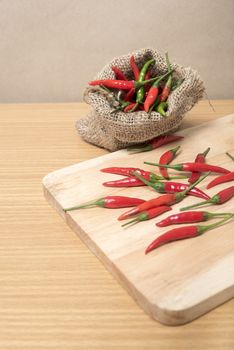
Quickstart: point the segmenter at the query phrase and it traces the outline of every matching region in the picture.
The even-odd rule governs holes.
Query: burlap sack
[[[115,113],[111,113],[114,107],[117,103],[112,94],[105,92],[97,86],[87,88],[84,94],[84,100],[91,105],[92,109],[88,115],[83,119],[79,120],[76,125],[78,131],[82,138],[91,143],[107,149],[113,151],[135,144],[147,141],[157,136],[176,130],[179,126],[185,113],[191,109],[198,100],[202,98],[205,90],[203,82],[196,71],[190,68],[184,68],[172,62],[172,67],[174,71],[173,75],[179,79],[184,78],[183,83],[175,90],[170,95],[168,99],[168,110],[165,118],[158,113],[153,111],[150,115],[147,112],[141,111],[126,113],[119,111]],[[94,79],[116,79],[111,67],[118,66],[126,75],[130,79],[134,79],[129,62],[132,54],[134,55],[138,67],[141,68],[148,59],[154,58],[156,63],[152,75],[160,75],[167,72],[167,68],[165,59],[160,53],[153,49],[141,49],[141,50],[119,57],[115,58],[100,71]]]

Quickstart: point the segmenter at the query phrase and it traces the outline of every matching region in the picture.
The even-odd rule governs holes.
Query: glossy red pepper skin
[[[107,167],[109,168],[104,168],[100,170],[101,172],[114,174],[128,176],[132,176],[133,173],[136,172],[140,174],[142,176],[148,179],[152,178],[151,177],[151,174],[154,175],[153,173],[149,172],[139,168],[131,167]],[[156,174],[155,176],[157,176]]]
[[[177,135],[176,135],[166,135],[162,136],[159,136],[151,140],[148,144],[137,147],[134,146],[128,149],[128,150],[133,152],[131,153],[137,153],[149,151],[156,149],[162,146],[176,141],[181,140],[185,137]]]
[[[191,212],[179,213],[171,215],[157,223],[156,222],[156,226],[161,227],[163,227],[176,224],[195,223],[198,222],[207,221],[209,218],[209,213],[205,211],[189,211]]]
[[[178,146],[174,148],[169,150],[162,154],[162,155],[159,160],[159,164],[163,165],[165,164],[169,164],[176,156],[177,152],[180,148],[180,146]],[[169,179],[169,175],[167,169],[163,167],[159,167],[159,170],[161,174],[165,179]]]
[[[225,174],[230,173],[230,171],[222,167],[216,166],[213,165],[200,163],[199,163],[188,162],[179,164],[171,165],[165,165],[164,167],[172,169],[179,171],[185,171],[192,172],[196,171],[201,172],[210,172],[221,173]],[[150,165],[159,166],[161,165],[157,163],[145,162],[143,163]]]
[[[97,86],[101,85],[105,87],[114,89],[123,90],[139,89],[145,85],[151,82],[156,81],[154,80],[158,78],[150,78],[152,79],[142,81],[138,81],[130,80],[132,81],[126,80],[128,81],[122,80],[107,79],[101,80],[97,80],[89,82],[89,85],[93,86]]]
[[[130,63],[134,76],[135,80],[138,80],[139,78],[140,72],[136,64],[134,56],[132,55],[130,59]]]
[[[170,230],[167,232],[158,237],[146,248],[145,253],[146,254],[147,254],[158,247],[170,242],[187,238],[191,238],[195,237],[200,234],[199,233],[198,228],[197,226],[188,226],[184,227],[181,227]]]
[[[226,202],[232,198],[233,196],[234,198],[234,186],[231,186],[219,192],[208,200],[189,206],[179,209],[182,211],[197,207],[207,204],[222,204]]]
[[[133,187],[146,186],[146,185],[143,181],[139,179],[134,176],[130,177],[109,181],[103,183],[103,186],[108,187],[121,187],[119,188],[126,187]],[[203,192],[197,188],[195,188],[194,191],[192,189],[188,194],[205,199],[210,198],[210,197]],[[149,175],[143,176],[141,176],[145,179],[150,177],[151,179],[150,183],[155,183],[159,181],[160,180],[157,175],[153,174],[154,173],[149,173]],[[179,191],[172,190],[166,193],[171,193],[177,192]],[[165,193],[167,192],[165,191],[163,192],[157,191],[161,193]],[[182,189],[180,192],[183,191]],[[163,178],[160,179],[163,180]]]
[[[171,91],[171,88],[167,85],[165,85],[162,92],[160,96],[159,95],[160,102],[165,102],[167,99]]]
[[[161,182],[153,185],[154,190],[155,189],[158,188],[158,192],[163,193],[174,193],[181,192],[185,190],[189,187],[189,185],[181,183],[173,182]],[[210,196],[209,196],[204,192],[198,188],[195,187],[188,192],[188,195],[192,195],[193,196],[202,198],[208,200],[206,199],[210,199]],[[163,184],[162,185],[162,186],[159,185]]]
[[[205,174],[195,183],[191,185],[186,189],[184,191],[171,194],[165,194],[155,198],[149,200],[122,214],[120,216],[117,220],[124,220],[145,210],[147,210],[151,208],[164,205],[169,206],[170,206],[183,200],[186,196],[189,191],[190,190],[195,187],[195,185],[201,182],[208,174]]]
[[[171,215],[157,223],[156,222],[156,226],[161,227],[163,227],[176,224],[183,224],[200,222],[209,220],[210,219],[220,217],[226,217],[231,215],[233,214],[227,213],[212,213],[205,211],[189,211],[191,212],[179,213]]]
[[[128,178],[118,179],[120,180],[108,181],[103,183],[103,186],[108,187],[121,187],[119,188],[126,187],[134,187],[145,186],[145,184],[140,180],[134,177],[126,177]]]
[[[188,163],[183,163],[182,168],[183,171],[190,171],[195,172],[193,171],[206,172],[211,171],[217,173],[221,173],[225,174],[230,172],[230,171],[222,167],[201,163],[192,163],[186,162]]]
[[[171,71],[168,72],[156,80],[151,87],[145,100],[144,105],[144,109],[147,113],[148,112],[151,106],[152,106],[156,99],[158,95],[159,91],[159,86],[160,82],[164,79],[173,72]]]
[[[185,226],[177,228],[172,229],[170,230],[158,237],[146,248],[145,253],[146,254],[162,245],[166,244],[170,242],[180,240],[182,239],[193,238],[202,234],[209,230],[213,229],[221,225],[228,220],[232,218],[234,214],[228,214],[227,216],[217,223],[209,225],[203,226],[199,225]]]
[[[218,204],[222,204],[226,202],[232,198],[234,197],[234,186],[232,186],[230,187],[225,189],[219,192],[216,196],[217,198],[218,196]],[[211,200],[213,198],[212,196]]]
[[[118,220],[124,220],[137,214],[150,209],[154,207],[165,206],[169,206],[175,203],[176,201],[175,194],[166,194],[149,200],[128,211],[124,213],[119,216]]]
[[[220,184],[225,183],[230,181],[234,181],[234,172],[230,172],[230,173],[223,175],[219,176],[214,179],[208,184],[206,188],[209,189]]]
[[[147,113],[148,112],[151,106],[155,101],[158,95],[159,89],[159,87],[158,86],[154,86],[152,87],[151,87],[147,96],[144,103],[144,109]]]
[[[122,225],[122,227],[142,221],[150,220],[151,219],[157,217],[162,214],[172,209],[171,207],[167,206],[161,206],[157,207],[151,208],[146,211],[141,212],[141,213],[132,220]]]
[[[116,79],[120,80],[124,80],[126,81],[127,79],[125,75],[118,67],[114,66],[113,65],[112,70],[115,74],[116,78]]]
[[[195,163],[205,163],[205,160],[206,156],[210,150],[210,147],[209,147],[202,153],[198,153],[198,154],[195,159]],[[189,178],[188,181],[189,183],[193,183],[200,177],[201,173],[199,172],[192,172],[192,173]]]
[[[94,86],[98,85],[102,85],[108,88],[110,88],[122,90],[129,90],[135,88],[135,81],[117,80],[95,80],[97,81],[93,81],[89,82],[89,85]]]
[[[108,196],[92,201],[78,206],[74,206],[69,208],[65,208],[64,210],[65,212],[74,210],[79,209],[88,208],[98,206],[100,207],[113,209],[131,207],[139,205],[145,202],[145,200],[137,198],[132,197],[120,196]]]
[[[165,182],[164,185],[165,183],[164,191],[167,193],[172,193],[181,192],[185,190],[189,187],[189,185],[181,183],[173,182]],[[198,197],[205,199],[210,199],[210,196],[198,188],[195,187],[189,191],[188,194],[189,195],[195,196]]]
[[[135,176],[145,184],[151,187],[156,191],[160,193],[178,193],[187,190],[190,186],[191,185],[175,182],[166,181],[168,182],[161,182],[157,181],[155,182],[149,181],[142,176],[136,172]],[[206,200],[211,198],[207,195],[207,194],[198,188],[195,187],[191,189],[190,190],[187,194],[202,198]]]

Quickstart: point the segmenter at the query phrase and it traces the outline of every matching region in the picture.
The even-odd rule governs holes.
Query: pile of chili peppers
[[[122,72],[120,68],[113,66],[112,70],[115,75],[115,79],[98,80],[89,82],[89,85],[93,86],[97,85],[114,94],[119,105],[113,109],[112,113],[122,111],[127,113],[142,110],[148,113],[155,111],[165,117],[168,107],[168,98],[171,92],[182,84],[184,80],[175,79],[173,76],[173,71],[167,52],[166,57],[167,70],[164,74],[152,76],[152,72],[157,72],[157,63],[154,59],[150,59],[144,63],[142,67],[137,66],[134,56],[131,56],[129,64],[131,70],[127,75]],[[126,77],[128,76],[132,79],[130,80]]]
[[[221,205],[234,197],[234,186],[227,187],[211,197],[196,186],[211,173],[216,173],[221,174],[207,184],[207,189],[234,180],[234,172],[219,166],[206,163],[206,157],[211,148],[208,148],[203,152],[197,155],[194,162],[187,162],[171,165],[169,165],[176,157],[181,148],[180,145],[169,149],[160,156],[158,163],[145,162],[143,163],[159,167],[160,175],[145,170],[140,168],[128,167],[111,167],[101,169],[101,172],[125,176],[124,178],[112,181],[104,182],[103,185],[109,187],[125,187],[148,186],[152,189],[161,194],[148,200],[122,196],[108,196],[77,206],[64,209],[68,211],[96,206],[113,209],[132,207],[131,209],[121,214],[117,219],[122,220],[131,219],[122,225],[123,227],[131,225],[160,216],[168,211],[172,210],[172,205],[181,202],[189,195],[202,198],[205,201],[179,209],[182,211],[205,205]],[[190,211],[171,215],[156,223],[157,227],[165,227],[170,225],[183,224],[192,224],[218,218],[222,218],[218,222],[207,225],[193,225],[174,228],[166,232],[159,236],[148,245],[145,251],[146,254],[159,247],[170,242],[187,238],[192,238],[200,235],[223,224],[234,217],[234,213],[214,213],[206,211]],[[163,145],[184,139],[177,135],[164,135],[156,138],[149,143],[140,147],[133,149],[133,153],[149,151]],[[172,176],[168,173],[168,169],[172,169],[186,173],[181,176],[177,175]],[[135,78],[139,72],[132,58],[131,62]],[[188,183],[184,183],[171,181],[177,179],[187,179]],[[120,77],[122,73],[115,67],[116,76]],[[234,160],[231,155],[228,153],[226,154]]]

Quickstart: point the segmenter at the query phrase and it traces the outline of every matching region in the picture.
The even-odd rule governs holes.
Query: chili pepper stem
[[[173,69],[171,70],[163,75],[162,75],[159,77],[154,77],[147,80],[145,80],[141,82],[136,82],[136,87],[139,88],[140,88],[140,87],[152,82],[155,82],[156,80],[160,82],[162,80],[165,78],[175,70]]]
[[[154,184],[151,182],[145,179],[140,175],[136,172],[133,172],[133,175],[140,180],[145,184],[148,186],[152,187],[153,188],[154,188]]]
[[[218,217],[231,216],[233,216],[234,214],[230,213],[209,213],[209,214],[211,218],[216,217],[214,218]]]
[[[147,254],[153,250],[158,248],[158,247],[168,243],[171,242],[182,239],[193,238],[202,234],[209,230],[219,227],[234,216],[234,214],[230,214],[228,217],[226,217],[220,221],[213,224],[207,225],[202,225],[186,226],[168,231],[157,238],[146,248],[145,253],[146,254]]]
[[[136,218],[123,224],[120,226],[124,227],[128,225],[130,225],[138,222],[140,221]]]
[[[199,206],[205,205],[211,203],[212,203],[212,198],[209,200],[205,200],[207,201],[200,202],[196,204],[181,208],[180,211],[184,211],[190,209],[195,208]]]
[[[205,158],[206,156],[209,152],[210,151],[210,147],[209,147],[202,153]]]
[[[209,171],[208,173],[207,173],[202,176],[195,182],[188,187],[188,188],[178,194],[184,195],[185,194],[186,194],[192,189],[196,186],[211,173]]]
[[[234,157],[228,152],[226,152],[226,156],[227,154],[234,162]]]
[[[187,179],[187,176],[183,175],[173,176],[168,177],[170,178],[164,178],[166,177],[162,176],[152,173],[153,177],[150,182],[152,183],[153,182],[157,182],[161,180],[166,180],[183,179]],[[137,177],[135,174],[142,176],[136,171],[130,171],[129,174],[130,176],[134,176]],[[140,179],[140,180],[142,179],[138,177]],[[144,179],[144,180],[148,181],[145,179]],[[144,182],[143,180],[142,182]],[[145,184],[147,184],[146,182]]]
[[[70,211],[76,210],[79,209],[94,207],[98,205],[98,203],[100,207],[100,203],[102,199],[101,197],[99,200],[93,201],[88,202],[82,205],[76,206],[71,207],[67,208],[64,209],[65,212]]]
[[[233,217],[234,217],[234,214],[229,214],[229,215],[225,217],[225,218],[218,222],[213,224],[201,226],[199,224],[198,229],[198,233],[199,235],[204,233],[205,232],[214,228],[218,227]]]

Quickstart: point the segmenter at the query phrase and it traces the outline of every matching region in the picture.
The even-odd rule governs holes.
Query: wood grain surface
[[[233,330],[234,326],[234,300],[228,302],[202,317],[189,324],[174,328],[162,325],[152,320],[142,311],[96,258],[46,202],[43,195],[41,183],[43,177],[51,171],[108,153],[82,141],[77,134],[74,127],[75,121],[87,113],[88,107],[83,104],[59,104],[27,105],[0,105],[0,207],[1,250],[0,259],[0,350],[16,349],[62,349],[66,350],[85,349],[195,349],[221,349],[230,350],[234,348]],[[182,127],[188,127],[232,113],[234,109],[234,100],[212,101],[215,108],[215,113],[204,100],[189,112],[183,122]]]
[[[149,187],[113,188],[102,186],[102,182],[124,177],[102,173],[100,169],[116,166],[123,167],[131,166],[148,170],[159,174],[158,169],[150,165],[145,165],[143,161],[156,162],[165,151],[181,144],[181,149],[173,163],[182,163],[186,161],[195,159],[197,153],[211,147],[211,150],[207,156],[207,163],[216,164],[230,170],[234,170],[234,163],[224,152],[228,151],[231,155],[234,151],[234,113],[212,122],[203,123],[198,126],[181,130],[179,134],[184,136],[184,139],[146,153],[129,154],[127,150],[122,150],[66,167],[48,174],[42,179],[46,198],[70,226],[110,271],[144,310],[155,319],[167,325],[180,325],[188,322],[228,300],[234,296],[234,249],[233,220],[222,226],[196,239],[173,243],[169,244],[146,256],[144,252],[146,248],[153,240],[173,227],[159,228],[154,224],[167,216],[168,212],[156,219],[123,228],[117,219],[119,215],[129,209],[106,210],[102,208],[95,207],[84,210],[76,210],[65,213],[63,209],[68,208],[110,195],[123,195],[138,198],[149,199],[161,196]],[[218,174],[210,174],[198,187],[212,196],[223,189],[227,188],[227,184],[220,185],[211,190],[207,191],[205,186]],[[207,206],[202,209],[218,213],[234,211],[232,199],[221,206]],[[178,213],[182,207],[201,202],[192,196],[187,196],[184,201],[173,205],[173,212],[168,215]],[[185,179],[176,181],[186,183]]]

